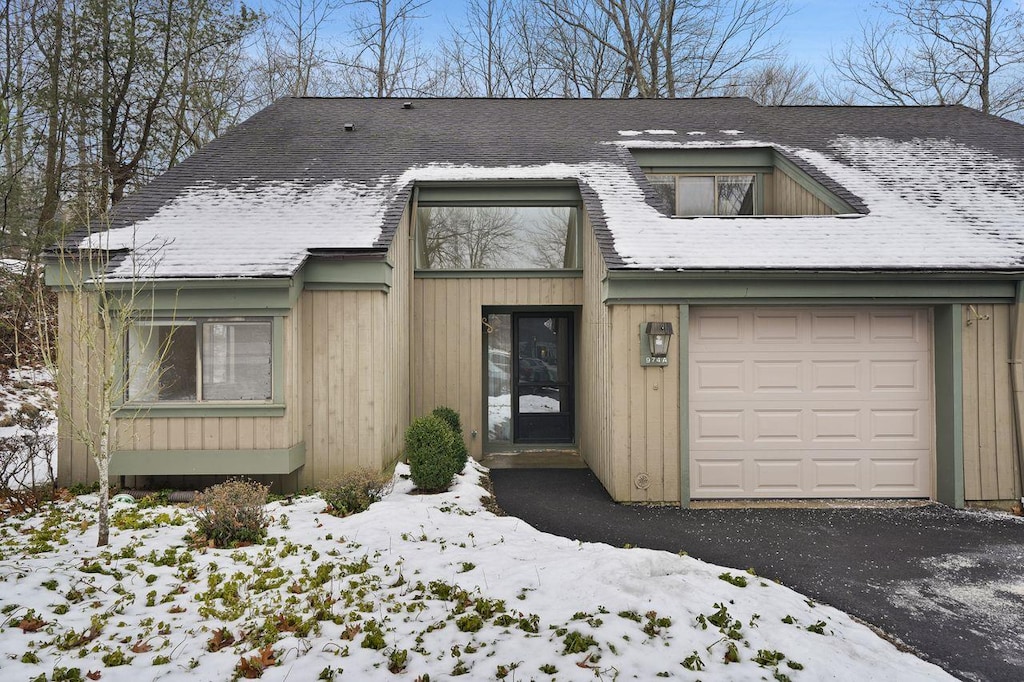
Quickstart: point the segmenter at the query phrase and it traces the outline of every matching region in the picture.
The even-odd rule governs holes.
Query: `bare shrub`
[[[393,486],[393,478],[386,473],[370,468],[361,468],[348,472],[337,479],[331,480],[321,485],[319,489],[321,496],[330,507],[329,512],[338,516],[346,516],[365,511],[372,503],[376,502],[389,493]]]
[[[231,547],[262,542],[266,535],[269,519],[265,510],[269,488],[253,481],[238,479],[233,479],[206,489],[195,497],[193,514],[196,518],[196,541],[215,547]]]
[[[33,509],[43,502],[52,498],[56,482],[53,461],[55,443],[53,434],[48,431],[54,419],[51,414],[29,403],[23,403],[16,412],[4,416],[1,426],[14,428],[13,434],[0,437],[0,499],[5,499],[9,505],[18,510]]]

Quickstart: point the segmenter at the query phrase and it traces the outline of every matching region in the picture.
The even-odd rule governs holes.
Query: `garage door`
[[[823,497],[929,497],[933,425],[929,312],[925,309],[854,308],[721,308],[691,308],[690,339],[690,474],[692,498]]]

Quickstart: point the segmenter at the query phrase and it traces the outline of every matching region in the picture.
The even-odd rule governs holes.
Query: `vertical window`
[[[138,402],[181,401],[229,401],[270,400],[272,396],[272,365],[273,327],[271,319],[243,320],[225,320],[208,319],[187,321],[138,321],[130,328],[127,335],[125,372],[128,400]]]
[[[269,400],[271,396],[271,354],[272,330],[270,321],[218,322],[208,321],[203,324],[202,360],[203,374],[203,400]]]
[[[149,402],[162,400],[191,401],[196,399],[196,325],[191,322],[168,323],[164,322],[137,322],[128,331],[128,342],[127,383],[129,400]]]

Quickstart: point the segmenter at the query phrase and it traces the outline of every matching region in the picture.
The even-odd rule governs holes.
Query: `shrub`
[[[364,511],[373,503],[379,500],[391,490],[393,483],[391,475],[369,468],[359,468],[343,475],[338,479],[326,482],[320,488],[321,497],[330,505],[332,513],[338,516],[346,516]]]
[[[457,469],[457,473],[463,470],[468,460],[469,454],[465,442],[459,413],[453,409],[445,406],[439,406],[433,410],[432,415],[437,417],[444,421],[451,428],[455,435],[455,452]]]
[[[405,437],[406,456],[409,462],[411,478],[416,487],[425,492],[438,492],[446,490],[457,472],[456,436],[453,430],[442,419],[431,415],[414,420],[407,429]]]
[[[198,539],[215,547],[230,547],[242,544],[261,542],[266,535],[269,520],[264,508],[267,500],[268,487],[252,481],[234,479],[208,488],[196,497],[193,503]]]

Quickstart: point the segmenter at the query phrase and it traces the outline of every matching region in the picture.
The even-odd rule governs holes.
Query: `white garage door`
[[[929,497],[933,424],[929,312],[925,309],[855,308],[720,308],[691,308],[690,339],[690,473],[692,498],[821,497]]]

